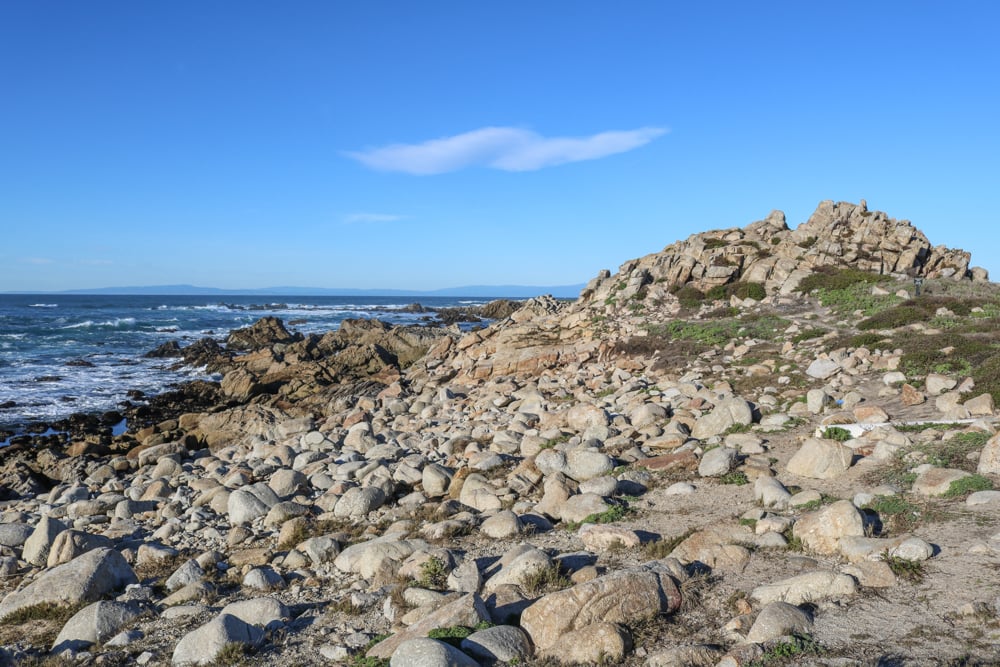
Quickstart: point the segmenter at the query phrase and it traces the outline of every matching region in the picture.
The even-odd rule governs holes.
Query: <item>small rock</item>
[[[737,459],[737,450],[726,447],[718,447],[705,452],[699,464],[698,469],[699,474],[703,477],[720,477],[725,475],[730,472]]]
[[[782,636],[794,634],[802,635],[811,633],[813,623],[810,615],[798,607],[786,602],[776,601],[766,605],[761,609],[746,638],[747,642],[763,643]]]

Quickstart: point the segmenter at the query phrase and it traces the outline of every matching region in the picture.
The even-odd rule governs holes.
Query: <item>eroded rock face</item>
[[[555,646],[564,635],[601,623],[626,623],[673,612],[680,606],[681,596],[678,587],[662,563],[654,562],[644,566],[618,571],[543,597],[525,610],[521,618],[521,626],[530,636],[536,648],[543,652]]]
[[[255,350],[281,343],[291,343],[302,339],[302,334],[291,334],[285,327],[281,319],[271,316],[262,318],[249,327],[231,331],[226,341],[227,348],[233,350]]]

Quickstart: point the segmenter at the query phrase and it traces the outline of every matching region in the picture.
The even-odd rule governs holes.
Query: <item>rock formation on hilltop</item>
[[[676,293],[681,286],[708,292],[714,288],[749,282],[760,285],[760,297],[792,294],[803,279],[821,267],[850,268],[873,273],[897,276],[921,276],[931,279],[987,281],[986,270],[969,267],[969,252],[930,244],[926,236],[909,222],[896,220],[881,212],[869,212],[866,204],[823,201],[807,221],[792,231],[780,210],[745,227],[703,232],[667,246],[665,250],[623,263],[616,275],[605,269],[587,284],[576,303],[562,303],[546,297],[529,300],[519,312],[492,327],[439,343],[418,366],[430,364],[434,376],[448,375],[461,381],[480,381],[505,375],[531,375],[556,366],[586,363],[606,356],[617,342],[644,333],[645,323],[670,321],[681,309]]]
[[[881,274],[918,275],[922,277],[987,280],[986,270],[969,268],[970,254],[966,251],[931,245],[926,236],[908,221],[890,218],[885,212],[869,211],[864,200],[859,204],[823,201],[807,221],[794,230],[789,229],[783,211],[774,211],[764,219],[743,227],[697,233],[660,251],[622,264],[616,279],[606,271],[589,283],[580,297],[585,300],[605,300],[622,283],[626,284],[625,297],[650,284],[689,285],[703,291],[738,281],[762,283],[769,294],[792,292],[803,278],[820,266],[848,267]]]

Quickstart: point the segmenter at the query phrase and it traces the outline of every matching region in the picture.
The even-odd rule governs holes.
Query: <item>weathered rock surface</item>
[[[525,610],[521,618],[521,627],[527,631],[537,649],[544,652],[557,644],[564,635],[596,624],[633,622],[658,615],[671,613],[679,607],[682,600],[677,585],[663,565],[655,562],[641,567],[614,572],[566,590],[546,595]]]
[[[134,572],[119,552],[109,548],[98,548],[82,555],[67,563],[48,570],[36,580],[23,589],[8,594],[0,604],[0,619],[27,607],[47,603],[63,606],[70,606],[85,602],[95,601],[105,594],[123,588],[129,584],[138,582]]]

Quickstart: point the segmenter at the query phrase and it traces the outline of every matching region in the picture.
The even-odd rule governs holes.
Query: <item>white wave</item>
[[[129,326],[136,323],[136,318],[116,318],[115,319],[102,322],[95,322],[92,320],[88,320],[78,323],[61,327],[63,329],[71,329],[97,327],[116,327]]]
[[[29,304],[28,307],[37,308],[54,308],[58,307],[58,304],[37,303],[35,304]]]

